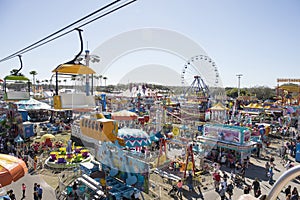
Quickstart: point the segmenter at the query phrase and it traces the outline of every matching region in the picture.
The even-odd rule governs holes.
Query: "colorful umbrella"
[[[139,129],[135,129],[123,128],[118,130],[118,135],[119,137],[124,139],[125,143],[125,146],[130,147],[137,147],[148,146],[151,144],[150,137],[145,131]]]
[[[9,185],[12,181],[16,181],[18,180],[25,175],[28,171],[28,169],[24,161],[13,156],[12,156],[5,154],[0,154],[0,184],[3,186]]]

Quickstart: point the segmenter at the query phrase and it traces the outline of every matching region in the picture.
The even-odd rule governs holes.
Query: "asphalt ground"
[[[259,158],[251,157],[250,162],[251,163],[246,171],[246,182],[242,185],[251,185],[253,181],[256,177],[260,180],[261,190],[262,188],[262,194],[268,194],[268,193],[273,186],[268,183],[268,179],[265,174],[265,164],[268,160],[270,156],[274,156],[276,166],[274,172],[274,180],[276,181],[282,173],[286,170],[281,162],[280,164],[281,159],[278,152],[278,147],[282,145],[282,140],[273,140],[271,146],[267,150],[262,152],[265,157]],[[40,184],[43,189],[43,199],[56,199],[55,193],[55,189],[54,185],[59,183],[49,184],[49,179],[53,179],[54,183],[56,181],[54,173],[52,177],[49,173],[45,175],[43,170],[33,173],[29,173],[27,174],[16,182],[4,187],[7,190],[13,190],[16,196],[17,200],[22,199],[22,193],[21,188],[22,182],[27,186],[26,191],[26,196],[24,199],[33,199],[33,187],[34,183]],[[214,189],[212,185],[207,185],[206,187],[207,189],[202,188],[204,199],[212,200],[216,200],[221,199],[219,195]],[[168,190],[172,187],[170,184],[162,182],[162,186],[160,190],[161,195],[161,199],[181,199],[176,196],[178,195],[172,196],[168,195]],[[184,186],[183,199],[201,199],[198,190],[191,192],[187,191],[187,186]],[[234,200],[238,199],[243,193],[243,187],[235,187],[232,198]],[[298,180],[294,180],[289,183],[292,187],[297,187],[299,192],[300,187],[300,183]],[[221,170],[224,171],[230,175],[230,169],[226,167],[221,167]],[[278,198],[284,200],[286,195],[282,192]],[[300,163],[295,162],[293,157],[289,157],[290,160],[294,161],[293,164],[298,165]],[[160,180],[155,180],[153,181],[157,182]],[[253,191],[249,193],[253,195]],[[160,192],[154,191],[158,194]]]

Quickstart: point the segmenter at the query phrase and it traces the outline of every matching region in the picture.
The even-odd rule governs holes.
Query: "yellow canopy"
[[[217,104],[209,109],[213,110],[230,110],[228,108],[219,102]]]
[[[63,74],[95,74],[96,72],[94,70],[87,66],[79,64],[62,64],[60,65],[52,71],[53,73],[57,72]]]

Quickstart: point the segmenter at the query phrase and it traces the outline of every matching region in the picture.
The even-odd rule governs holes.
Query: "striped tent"
[[[124,139],[125,143],[125,146],[130,147],[136,147],[149,146],[151,143],[150,136],[144,131],[139,129],[135,129],[123,128],[118,130],[118,136],[123,139]]]

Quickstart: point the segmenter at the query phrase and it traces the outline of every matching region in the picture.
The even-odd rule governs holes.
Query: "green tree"
[[[105,83],[104,85],[106,88],[106,82],[108,78],[107,77],[103,77],[104,83]]]
[[[275,95],[276,97],[276,93],[275,89],[272,89],[268,87],[262,86],[257,86],[259,87],[255,87],[249,88],[249,93],[254,96],[256,96],[259,100],[263,100],[263,101],[268,99],[272,99]]]
[[[102,78],[105,78],[101,75],[98,76],[100,81],[100,86],[102,86]]]
[[[35,85],[35,77],[38,73],[37,72],[33,70],[34,71],[30,71],[29,74],[33,76],[33,85]]]

